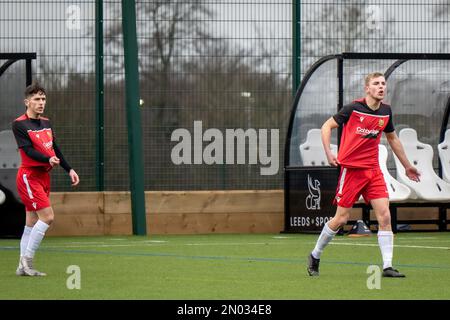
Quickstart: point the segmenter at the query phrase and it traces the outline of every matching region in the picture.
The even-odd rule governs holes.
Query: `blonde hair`
[[[365,78],[365,85],[368,86],[370,82],[371,79],[379,77],[384,77],[384,74],[380,72],[375,72],[368,74]]]

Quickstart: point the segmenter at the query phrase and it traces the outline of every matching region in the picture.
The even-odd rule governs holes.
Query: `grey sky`
[[[69,67],[76,72],[94,72],[94,38],[88,36],[93,27],[95,1],[78,0],[42,1],[0,0],[0,52],[37,52],[39,57],[45,55],[50,64],[58,67],[58,73],[68,72]],[[448,50],[450,19],[447,12],[438,19],[433,18],[433,10],[446,7],[436,5],[446,3],[448,8],[448,1],[425,1],[407,0],[383,2],[373,0],[359,2],[360,7],[366,9],[367,21],[361,21],[366,29],[379,20],[379,29],[367,31],[367,39],[355,40],[361,44],[361,51],[373,51],[370,45],[370,38],[383,36],[395,44],[389,51],[400,52],[438,52]],[[228,39],[239,47],[257,50],[259,38],[271,50],[278,50],[277,54],[286,56],[285,63],[290,53],[291,23],[291,0],[221,0],[209,2],[216,16],[215,21],[205,22],[216,37]],[[328,0],[302,1],[302,17],[311,28],[318,28],[325,25],[325,21],[318,21],[314,14],[321,11]],[[112,19],[119,19],[122,17],[112,17],[109,8],[120,7],[120,1],[110,1],[104,0],[105,26]],[[333,35],[333,24],[327,21],[329,28],[324,30],[318,37],[325,38]],[[335,3],[338,11],[347,3],[358,4],[358,1],[341,1]],[[302,72],[317,58],[315,54],[311,59],[306,59]],[[307,28],[301,31],[303,39],[311,35]],[[327,54],[317,50],[317,57]],[[105,52],[105,55],[120,53]]]

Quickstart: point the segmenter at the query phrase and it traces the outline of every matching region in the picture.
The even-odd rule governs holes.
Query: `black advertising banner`
[[[287,168],[285,174],[286,184],[285,195],[286,199],[285,206],[285,232],[320,232],[325,224],[334,216],[336,208],[332,203],[336,190],[339,170],[337,168],[321,166],[319,167],[305,167]]]

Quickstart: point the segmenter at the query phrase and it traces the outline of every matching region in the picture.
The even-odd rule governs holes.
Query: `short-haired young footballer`
[[[20,276],[45,276],[46,274],[37,270],[33,266],[33,258],[47,230],[54,219],[54,213],[49,200],[50,188],[50,170],[59,164],[69,175],[73,186],[79,185],[79,177],[64,158],[55,140],[55,136],[49,120],[43,116],[46,104],[46,93],[44,88],[36,82],[26,88],[24,103],[26,107],[26,112],[12,122],[12,128],[19,150],[21,158],[21,163],[16,180],[18,192],[26,210],[26,223],[20,243],[20,259],[16,274]]]
[[[390,106],[382,102],[386,92],[386,80],[382,73],[374,72],[365,77],[365,97],[354,101],[344,107],[336,114],[325,122],[321,129],[322,142],[329,164],[341,167],[336,194],[333,202],[337,207],[336,214],[324,227],[318,239],[315,247],[309,256],[307,270],[310,276],[318,276],[320,258],[325,247],[332,239],[341,227],[345,225],[349,218],[351,208],[358,199],[362,195],[366,203],[370,203],[375,213],[378,223],[378,241],[383,261],[383,277],[406,277],[397,270],[392,267],[393,251],[393,236],[391,225],[388,190],[378,160],[378,147],[383,131],[391,148],[404,167],[408,178],[414,181],[419,181],[420,175],[416,168],[412,166],[407,158],[402,145],[395,131]],[[332,153],[330,147],[331,131],[342,126],[341,144],[337,156]]]

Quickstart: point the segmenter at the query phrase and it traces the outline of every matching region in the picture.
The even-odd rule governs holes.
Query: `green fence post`
[[[132,220],[133,232],[134,235],[146,235],[146,224],[145,205],[144,182],[143,155],[142,148],[142,136],[141,119],[139,101],[139,83],[138,60],[138,53],[136,27],[136,21],[135,0],[122,0],[122,23],[124,46],[125,74],[126,98],[126,105],[128,136],[130,185],[131,193]]]
[[[293,81],[292,86],[293,95],[295,96],[297,90],[300,84],[301,76],[301,0],[292,0],[292,16],[293,14],[292,23],[292,58],[293,56],[292,65],[292,77]]]
[[[104,82],[103,59],[104,54],[103,49],[103,0],[96,0],[95,15],[96,15],[95,30],[96,37],[95,46],[96,64],[95,62],[96,85],[96,102],[95,100],[96,108],[96,191],[104,191]]]

